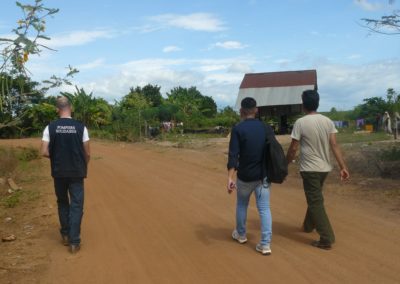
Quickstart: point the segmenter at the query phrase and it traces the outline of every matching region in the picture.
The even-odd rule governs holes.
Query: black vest
[[[83,139],[84,125],[76,120],[68,118],[61,118],[49,124],[49,130],[50,138],[49,149],[51,164],[51,171],[52,177],[58,178],[59,177],[80,177],[85,178],[87,174],[87,165],[85,160],[85,156],[82,139]]]

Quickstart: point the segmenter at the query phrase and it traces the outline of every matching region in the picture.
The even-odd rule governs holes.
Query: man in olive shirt
[[[302,96],[303,106],[306,115],[295,122],[291,135],[292,141],[287,153],[287,160],[289,164],[294,158],[300,144],[300,173],[302,177],[304,189],[308,206],[303,225],[304,232],[312,232],[315,228],[320,236],[320,240],[312,242],[313,246],[323,249],[331,249],[332,245],[335,241],[335,236],[324,206],[324,201],[322,191],[323,184],[332,167],[330,163],[330,151],[331,149],[339,165],[341,180],[347,180],[349,177],[349,173],[344,161],[339,147],[336,141],[336,135],[337,131],[333,122],[328,118],[316,112],[319,105],[319,95],[317,91],[313,90],[308,90],[303,92]]]

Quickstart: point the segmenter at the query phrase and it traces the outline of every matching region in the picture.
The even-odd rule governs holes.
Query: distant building
[[[316,70],[302,70],[298,71],[289,71],[261,73],[249,73],[245,75],[240,86],[235,108],[239,110],[241,100],[246,97],[251,97],[256,100],[259,110],[259,115],[262,119],[267,121],[273,119],[278,123],[276,131],[282,134],[288,133],[289,129],[288,118],[301,114],[302,110],[302,106],[301,95],[304,90],[311,89],[317,90],[317,75]]]

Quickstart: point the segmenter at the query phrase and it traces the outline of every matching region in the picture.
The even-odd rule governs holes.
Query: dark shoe
[[[328,250],[332,249],[332,245],[329,243],[318,241],[314,241],[310,244],[313,246],[321,249]]]
[[[62,243],[64,246],[68,246],[69,244],[69,239],[67,235],[62,235]]]
[[[79,244],[77,245],[71,245],[69,246],[69,250],[71,254],[75,254],[80,250],[80,246]]]

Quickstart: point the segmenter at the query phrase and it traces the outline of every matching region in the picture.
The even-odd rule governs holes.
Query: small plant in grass
[[[22,194],[22,192],[23,191],[19,190],[12,193],[4,198],[3,198],[2,202],[5,207],[9,208],[13,208],[20,203]]]
[[[13,208],[20,204],[20,203],[33,201],[38,199],[40,195],[41,194],[37,191],[31,190],[23,191],[25,190],[17,190],[8,195],[3,197],[0,202],[4,207],[9,208]]]

